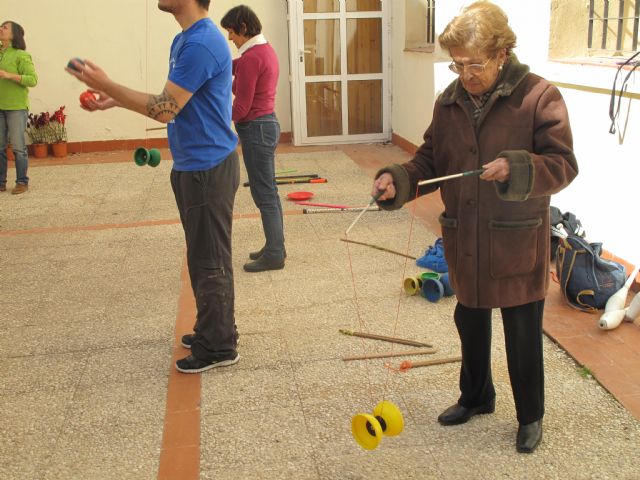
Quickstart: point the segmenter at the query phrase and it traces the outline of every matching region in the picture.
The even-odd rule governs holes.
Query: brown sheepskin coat
[[[397,194],[394,199],[378,203],[382,208],[390,210],[399,208],[405,203],[439,188],[444,205],[444,211],[440,217],[445,256],[449,269],[450,281],[459,302],[468,307],[487,308],[516,306],[543,299],[548,289],[550,248],[549,208],[550,196],[566,187],[578,174],[567,109],[558,89],[543,78],[529,72],[528,66],[519,63],[515,56],[511,55],[493,92],[475,126],[463,87],[458,80],[449,85],[435,104],[432,122],[424,135],[424,143],[409,162],[384,168],[377,175],[387,171],[393,175]],[[417,193],[417,183],[422,180],[478,169],[498,157],[508,158],[511,178],[505,183],[483,181],[475,175],[423,186]]]

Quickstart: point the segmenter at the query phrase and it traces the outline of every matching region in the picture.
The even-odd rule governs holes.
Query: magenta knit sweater
[[[274,112],[276,90],[279,72],[278,58],[270,43],[252,46],[240,57],[233,61],[233,71],[234,77],[232,90],[235,96],[232,112],[232,118],[234,122],[246,122]]]

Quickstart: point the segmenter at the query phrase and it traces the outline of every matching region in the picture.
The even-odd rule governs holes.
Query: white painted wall
[[[119,108],[92,114],[80,110],[78,98],[84,86],[63,71],[70,57],[88,58],[101,66],[112,79],[131,88],[152,93],[160,93],[167,79],[169,49],[172,39],[180,30],[173,16],[157,9],[157,0],[111,0],[104,2],[93,0],[2,0],[1,21],[12,20],[25,27],[27,48],[32,55],[39,77],[39,84],[29,92],[32,112],[52,111],[65,104],[70,141],[79,141],[141,138],[166,136],[165,132],[146,132],[146,128],[162,125],[138,115]],[[279,54],[281,72],[276,103],[276,113],[280,119],[282,132],[291,131],[290,112],[288,43],[285,0],[242,0],[256,11],[263,25],[263,32]],[[217,25],[227,10],[242,2],[230,0],[213,0],[208,14]],[[236,47],[229,41],[233,57],[237,56]]]
[[[392,131],[407,140],[417,145],[421,144],[423,135],[432,113],[434,98],[434,75],[433,54],[420,52],[404,52],[406,27],[405,8],[405,0],[397,0],[392,3],[392,37],[390,50],[392,54],[392,106],[391,121]]]
[[[568,107],[574,138],[574,145],[581,172],[572,184],[553,198],[552,203],[564,211],[573,211],[582,222],[590,242],[603,242],[604,248],[633,263],[640,263],[640,255],[635,237],[636,227],[637,184],[640,177],[640,102],[638,98],[624,100],[620,117],[627,122],[624,139],[608,133],[610,122],[608,117],[609,95],[616,72],[615,68],[559,64],[548,61],[550,10],[549,0],[526,2],[519,0],[495,0],[507,13],[511,25],[518,38],[515,52],[521,61],[529,65],[533,71],[558,84]],[[435,54],[405,53],[401,48],[404,43],[404,25],[397,17],[404,16],[404,2],[394,2],[393,45],[394,56],[393,65],[394,93],[392,129],[395,133],[417,145],[421,144],[422,134],[431,119],[430,109],[417,108],[416,105],[432,105],[435,98],[455,77],[447,68],[446,55],[437,49]],[[436,15],[436,36],[440,32],[468,1],[452,0],[438,3]],[[640,93],[640,72],[634,74],[629,85],[629,92]],[[427,77],[427,81],[415,76],[421,74]],[[425,93],[432,85],[434,91]]]

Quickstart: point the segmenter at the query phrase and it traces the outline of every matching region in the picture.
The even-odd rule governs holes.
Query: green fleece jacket
[[[0,69],[13,74],[17,74],[21,76],[20,82],[4,78],[0,79],[0,110],[29,110],[28,91],[28,87],[34,87],[37,83],[38,78],[32,60],[31,55],[25,51],[8,47],[6,50],[0,51]]]

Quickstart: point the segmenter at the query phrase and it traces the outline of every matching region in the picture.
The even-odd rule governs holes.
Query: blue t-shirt
[[[168,139],[174,162],[173,169],[180,171],[194,171],[207,170],[221,163],[237,147],[237,138],[231,127],[232,101],[232,58],[226,39],[209,18],[204,18],[195,23],[185,31],[175,37],[171,47],[169,67],[169,80],[193,94],[190,99],[172,122],[168,123]]]

